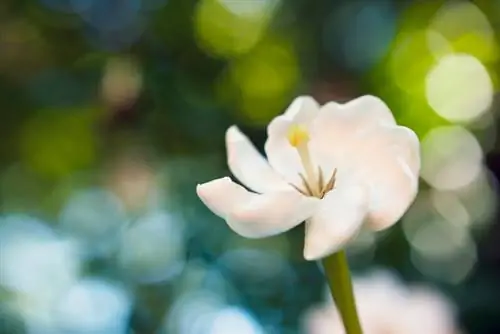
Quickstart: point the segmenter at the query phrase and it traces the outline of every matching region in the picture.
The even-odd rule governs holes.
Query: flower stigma
[[[293,124],[288,131],[287,138],[291,146],[295,148],[298,153],[306,175],[299,174],[302,180],[305,191],[298,187],[294,186],[297,190],[306,195],[319,198],[323,198],[325,194],[334,188],[336,172],[334,168],[333,174],[325,184],[324,181],[323,172],[319,166],[316,174],[316,172],[311,157],[308,145],[310,138],[309,133],[303,125]]]
[[[300,146],[307,145],[310,139],[309,134],[307,130],[304,126],[296,124],[293,124],[289,129],[287,137],[289,142],[293,147],[297,148]]]

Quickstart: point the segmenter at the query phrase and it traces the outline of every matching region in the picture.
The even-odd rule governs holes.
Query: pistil
[[[304,184],[312,196],[316,197],[321,198],[321,185],[318,184],[318,176],[315,171],[314,167],[309,150],[308,146],[309,138],[310,140],[309,134],[306,129],[302,126],[298,125],[293,125],[290,129],[288,135],[288,139],[290,144],[295,147],[298,153],[305,172],[305,178],[303,177]]]

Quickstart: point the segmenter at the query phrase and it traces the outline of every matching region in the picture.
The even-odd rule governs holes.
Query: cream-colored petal
[[[306,96],[302,96],[295,99],[287,109],[284,114],[276,117],[269,124],[267,130],[268,137],[265,146],[265,151],[270,165],[289,182],[299,186],[302,183],[298,173],[304,173],[302,164],[300,158],[296,149],[289,144],[288,137],[288,133],[292,125],[301,125],[308,129],[319,113],[319,105],[312,97]]]
[[[364,147],[369,143],[365,137],[381,127],[395,127],[395,121],[391,112],[385,103],[377,97],[366,95],[353,100],[345,104],[330,102],[324,105],[321,109],[318,115],[311,124],[311,137],[310,146],[314,160],[325,170],[329,170],[335,167],[339,167],[338,164],[350,159],[358,154],[359,147]]]
[[[358,164],[365,165],[373,159],[380,159],[382,156],[387,159],[394,161],[399,160],[407,164],[414,175],[418,177],[421,165],[420,156],[420,144],[417,136],[411,129],[402,126],[386,125],[380,125],[358,138],[353,143],[352,149],[358,152],[353,157]]]
[[[369,226],[375,230],[381,230],[389,227],[398,221],[406,211],[413,201],[418,191],[418,182],[420,167],[420,148],[418,139],[412,130],[404,127],[391,125],[380,125],[368,131],[364,135],[352,140],[350,144],[344,144],[350,147],[350,152],[346,151],[346,155],[338,156],[333,155],[332,161],[336,162],[339,169],[360,180],[369,190],[369,213],[367,221]],[[321,156],[327,158],[326,154]]]
[[[338,120],[345,126],[351,125],[350,126],[358,131],[363,131],[366,129],[380,124],[395,125],[395,120],[388,106],[380,98],[370,95],[364,95],[343,104],[335,102],[330,102],[321,107],[320,114],[319,116],[326,115],[331,115]]]
[[[336,187],[323,198],[317,212],[307,221],[304,252],[304,257],[308,260],[316,260],[329,255],[343,248],[357,233],[361,227],[367,212],[367,193],[364,188],[353,183],[350,184],[346,183],[345,187]]]
[[[286,110],[283,115],[287,120],[297,123],[306,125],[314,119],[317,115],[320,107],[318,103],[310,96],[300,96],[295,99]]]
[[[420,172],[421,164],[420,143],[418,138],[414,131],[404,126],[381,126],[380,141],[376,141],[373,137],[370,139],[374,144],[376,146],[385,148],[403,162],[407,164],[413,174],[418,178]]]
[[[268,125],[268,138],[264,146],[268,161],[271,166],[290,183],[297,185],[299,185],[301,181],[298,173],[303,173],[303,168],[297,150],[291,146],[286,135],[294,122],[288,120],[283,116],[278,116]]]
[[[233,182],[230,178],[226,177],[208,182],[197,186],[197,194],[206,206],[216,214],[225,220],[236,233],[248,238],[260,238],[282,233],[296,226],[311,216],[317,208],[320,200],[310,197],[306,197],[294,190],[290,191],[285,190],[261,194],[253,193]]]
[[[392,118],[382,112],[378,113],[382,121],[377,124],[374,120],[369,122],[365,120],[359,122],[360,126],[356,127],[355,118],[345,117],[330,116],[322,110],[313,125],[313,135],[310,144],[312,155],[326,173],[335,168],[352,175],[368,186],[370,195],[370,213],[368,221],[371,227],[376,230],[386,229],[400,219],[415,197],[418,187],[418,176],[420,169],[420,147],[418,139],[413,131],[405,127],[389,124]]]
[[[348,147],[353,140],[363,135],[382,124],[387,125],[395,125],[395,120],[390,110],[384,102],[375,96],[366,95],[353,100],[345,104],[341,104],[336,102],[330,102],[322,106],[318,115],[311,124],[311,131],[318,141],[331,144],[338,150],[348,149]]]
[[[370,227],[375,230],[382,230],[391,226],[399,220],[407,210],[415,198],[418,191],[418,179],[407,164],[401,160],[391,161],[385,161],[384,157],[380,157],[378,162],[371,162],[371,169],[365,169],[363,177],[369,188],[370,195],[369,202],[369,212],[367,222]]]
[[[230,170],[237,179],[252,190],[261,193],[282,189],[290,189],[290,187],[278,173],[273,170],[269,164],[257,150],[246,136],[235,126],[231,126],[226,133],[227,161]]]
[[[382,158],[391,160],[395,163],[398,159],[404,161],[415,176],[419,175],[421,166],[420,149],[420,145],[417,135],[410,129],[402,126],[381,124],[366,131],[354,135],[346,133],[347,138],[343,139],[341,130],[327,130],[328,122],[321,123],[326,127],[317,127],[318,131],[314,131],[310,145],[312,155],[317,162],[322,166],[323,170],[328,170],[345,166],[349,168],[371,168],[370,165],[373,159],[378,160]]]

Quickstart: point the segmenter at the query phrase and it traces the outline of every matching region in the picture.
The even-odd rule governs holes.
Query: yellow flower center
[[[309,134],[306,128],[305,127],[300,125],[295,124],[290,127],[287,137],[290,145],[297,148],[302,145],[307,144],[309,140]]]
[[[303,186],[306,190],[296,187],[296,189],[300,192],[309,196],[313,196],[322,199],[327,192],[333,189],[335,182],[336,168],[333,172],[332,176],[325,182],[321,168],[318,167],[316,173],[311,157],[308,145],[310,138],[309,133],[305,127],[301,125],[294,124],[290,128],[287,135],[287,138],[291,146],[297,150],[306,175],[299,174],[303,182]]]

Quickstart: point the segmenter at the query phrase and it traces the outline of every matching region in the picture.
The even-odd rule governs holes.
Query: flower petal
[[[330,102],[321,107],[317,117],[311,126],[311,131],[314,136],[319,136],[318,141],[326,143],[330,143],[334,148],[343,149],[345,142],[349,143],[354,139],[359,137],[376,127],[382,124],[387,125],[395,125],[395,120],[390,110],[384,102],[375,96],[366,95],[353,100],[345,104],[341,104],[334,102]]]
[[[303,173],[303,167],[296,149],[289,144],[288,137],[288,133],[292,125],[301,125],[307,128],[310,126],[319,113],[319,105],[312,97],[306,96],[302,96],[295,99],[287,109],[284,114],[276,117],[269,124],[267,130],[268,138],[265,144],[265,151],[270,165],[289,182],[299,186],[302,182],[299,173]]]
[[[304,253],[304,257],[308,260],[314,260],[322,258],[331,254],[337,251],[353,238],[361,227],[367,212],[367,192],[363,187],[352,184],[336,188],[329,192],[322,200],[317,212],[307,221]]]
[[[235,126],[231,126],[226,133],[227,161],[230,170],[237,179],[252,190],[260,193],[280,189],[290,189],[290,187],[279,174],[275,172],[261,154],[257,150],[246,136]]]
[[[351,138],[349,142],[343,142],[344,147],[339,147],[337,151],[332,151],[327,142],[311,142],[312,150],[316,159],[325,171],[337,167],[342,173],[346,173],[360,180],[369,190],[369,210],[368,225],[375,230],[381,230],[389,227],[398,221],[412,203],[418,190],[418,180],[420,168],[420,149],[418,140],[414,132],[404,127],[398,126],[379,125],[375,127],[356,138]],[[338,178],[341,182],[343,176],[339,174]]]
[[[321,166],[323,170],[328,170],[345,166],[350,169],[353,168],[371,168],[370,165],[373,159],[378,160],[382,158],[395,161],[399,159],[405,162],[415,176],[419,175],[421,166],[420,153],[420,145],[417,135],[410,129],[402,126],[384,125],[379,125],[367,131],[360,133],[356,136],[347,135],[345,139],[341,137],[341,130],[338,131],[334,128],[330,130],[322,129],[314,133],[310,146],[313,158]],[[322,123],[327,126],[327,122]]]
[[[288,131],[294,122],[288,120],[283,116],[278,116],[268,125],[268,138],[264,146],[268,161],[271,166],[291,184],[298,185],[302,182],[298,174],[303,172],[303,168],[297,150],[291,146],[287,138]]]
[[[216,214],[227,221],[228,225],[237,233],[248,238],[260,238],[282,233],[296,226],[311,216],[317,208],[319,200],[311,197],[307,197],[294,190],[290,191],[285,190],[261,194],[252,193],[236,183],[232,182],[230,178],[226,177],[208,182],[197,186],[197,194],[206,206]]]
[[[385,162],[382,156],[377,163],[374,162],[370,164],[371,169],[366,171],[364,176],[370,190],[370,201],[368,218],[367,222],[370,227],[375,230],[382,230],[391,226],[399,220],[407,210],[415,198],[418,191],[418,177],[413,173],[408,165],[400,159],[396,160],[397,163]]]
[[[418,177],[421,165],[420,156],[420,144],[417,136],[411,129],[401,126],[382,125],[373,129],[364,136],[359,138],[362,146],[358,151],[360,159],[365,163],[370,159],[380,159],[373,155],[375,151],[385,155],[389,159],[395,160],[399,159],[408,165],[413,174]]]
[[[353,100],[345,104],[341,104],[334,102],[329,102],[322,107],[317,117],[311,124],[311,139],[310,146],[313,159],[325,170],[329,170],[335,167],[339,167],[338,164],[344,161],[349,160],[356,155],[360,147],[364,147],[368,142],[364,137],[383,126],[388,127],[395,127],[395,121],[391,112],[385,103],[377,97],[366,95]]]
[[[305,125],[312,121],[317,115],[319,111],[319,104],[310,96],[300,96],[295,99],[290,105],[284,113],[283,116],[287,119],[296,123],[303,124]]]
[[[344,162],[348,165],[350,170],[369,187],[370,197],[368,224],[373,230],[382,230],[391,226],[399,220],[414,200],[418,190],[418,182],[420,167],[420,145],[417,137],[413,131],[405,127],[390,125],[381,125],[365,133],[357,142],[357,146],[351,146],[356,153],[346,158]]]
[[[418,139],[414,132],[407,128],[395,125],[394,120],[390,112],[382,102],[373,97],[362,97],[355,102],[351,102],[343,106],[331,104],[332,111],[328,112],[327,106],[323,107],[313,125],[310,145],[313,158],[319,163],[323,170],[327,172],[334,168],[345,171],[359,179],[369,187],[370,199],[370,213],[368,221],[371,227],[376,230],[386,229],[400,219],[415,197],[418,187],[418,177],[420,169],[420,147]],[[361,105],[372,106],[372,111],[364,114],[359,110]],[[349,108],[350,103],[354,103],[356,108]],[[353,115],[349,114],[349,110],[354,111]]]
[[[349,125],[354,126],[357,130],[362,131],[366,129],[380,124],[395,125],[395,120],[388,106],[380,98],[370,95],[365,95],[352,100],[345,104],[341,104],[334,102],[330,102],[324,105],[321,109],[320,114],[330,114],[343,123],[344,126]]]

